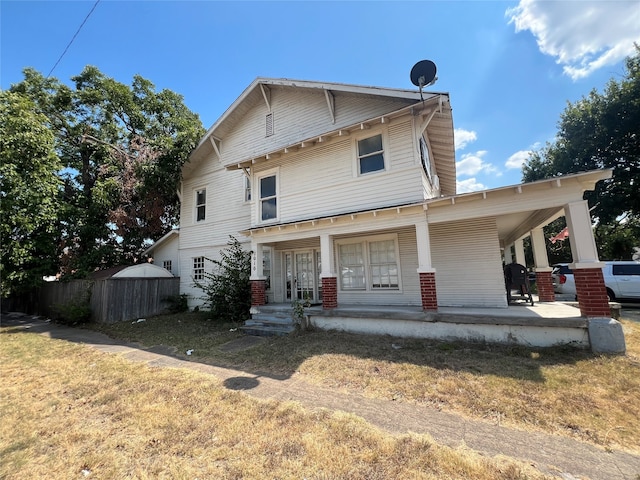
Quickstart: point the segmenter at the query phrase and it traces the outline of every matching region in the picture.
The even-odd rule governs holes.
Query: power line
[[[101,0],[97,0],[90,11],[85,18],[79,27],[66,47],[50,71],[47,76],[47,78],[51,76],[52,73],[62,59],[65,54],[72,44],[82,28],[97,6],[100,1]]]

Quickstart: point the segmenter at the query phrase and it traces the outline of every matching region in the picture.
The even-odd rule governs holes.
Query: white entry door
[[[312,303],[318,303],[321,298],[321,284],[319,280],[319,274],[321,270],[320,259],[320,252],[313,250],[289,252],[284,254],[285,268],[285,286],[286,298],[289,302],[295,299]]]

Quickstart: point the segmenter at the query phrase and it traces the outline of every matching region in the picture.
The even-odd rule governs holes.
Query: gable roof
[[[166,234],[155,242],[143,252],[143,255],[150,255],[156,249],[162,245],[168,242],[176,236],[176,238],[179,238],[179,229],[173,229]]]
[[[209,129],[196,148],[184,168],[183,173],[187,174],[195,168],[198,163],[214,151],[220,157],[220,142],[252,108],[262,103],[270,110],[271,92],[275,89],[304,89],[317,92],[324,92],[329,113],[335,120],[333,103],[336,96],[347,95],[363,98],[397,100],[395,107],[390,111],[372,118],[363,118],[356,123],[334,124],[330,130],[321,132],[321,137],[300,138],[293,144],[279,145],[272,150],[263,152],[257,157],[253,156],[236,163],[223,161],[225,167],[231,169],[248,167],[253,162],[265,160],[295,149],[299,145],[303,146],[344,134],[349,131],[364,128],[364,124],[384,123],[393,117],[407,114],[422,115],[423,121],[428,124],[427,130],[443,194],[455,194],[455,159],[452,116],[448,93],[425,92],[421,93],[415,90],[398,89],[328,82],[324,82],[257,77]]]
[[[265,101],[268,105],[270,89],[280,87],[303,88],[328,92],[337,92],[412,100],[416,102],[421,100],[420,93],[414,90],[397,89],[328,82],[323,82],[259,77],[254,80],[209,129],[199,144],[197,149],[208,140],[210,136],[223,136],[225,128],[229,124],[233,125],[238,117],[243,116],[247,109],[252,107],[255,103]],[[425,94],[429,97],[438,94]]]

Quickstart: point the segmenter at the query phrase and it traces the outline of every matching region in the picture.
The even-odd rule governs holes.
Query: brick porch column
[[[250,280],[251,286],[251,306],[261,306],[266,304],[266,280]]]
[[[611,316],[607,293],[601,268],[582,268],[578,269],[574,268],[573,270],[579,306],[582,316],[587,317],[601,317],[610,318]]]
[[[422,303],[422,307],[424,311],[436,311],[438,307],[437,306],[435,272],[419,272]]]
[[[338,305],[337,300],[337,277],[333,276],[326,277],[322,277],[322,295],[323,309],[330,309],[337,308]]]
[[[555,293],[553,288],[553,284],[551,272],[551,269],[541,269],[536,271],[536,283],[539,297],[539,301],[544,302],[551,302],[555,301]]]

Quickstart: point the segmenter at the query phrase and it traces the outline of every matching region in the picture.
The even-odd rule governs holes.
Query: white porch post
[[[251,273],[250,280],[264,280],[266,279],[263,274],[263,245],[252,241],[251,248],[252,252],[251,261]]]
[[[418,256],[418,273],[435,273],[435,270],[432,265],[431,250],[429,233],[428,224],[426,223],[419,223],[415,224]]]
[[[539,268],[540,269],[549,268],[548,257],[546,247],[546,240],[544,236],[544,232],[542,228],[536,228],[530,232],[531,237],[531,241],[534,259],[534,263],[537,272]]]
[[[513,259],[511,249],[512,244],[509,244],[505,246],[504,251],[504,261],[505,265],[512,263]]]
[[[573,271],[579,305],[582,315],[588,318],[610,318],[611,314],[602,269],[604,265],[599,259],[591,224],[591,219],[587,202],[581,201],[567,204],[565,210],[573,261],[570,267]]]
[[[548,263],[548,258],[544,233],[543,228],[536,228],[530,232],[536,275],[536,283],[539,297],[539,301],[546,302],[550,302],[555,301],[555,296],[551,274],[552,270]]]
[[[523,239],[519,239],[514,242],[514,244],[516,263],[517,263],[526,267],[526,262],[524,250],[524,246]]]
[[[337,307],[337,279],[335,263],[333,236],[328,234],[320,234],[321,262],[321,271],[320,275],[322,284],[322,295],[323,309],[332,309]]]
[[[430,243],[429,230],[426,220],[424,223],[415,223],[418,259],[418,272],[420,280],[420,284],[422,307],[424,311],[433,311],[437,310],[437,300],[435,275],[436,271],[432,266],[431,249]]]
[[[266,304],[266,278],[263,273],[263,248],[261,243],[257,243],[252,240],[251,273],[250,277],[251,291],[251,314],[258,312],[257,307]]]
[[[322,264],[321,271],[321,278],[328,277],[336,277],[335,260],[333,239],[333,235],[323,234],[320,237],[320,244]]]
[[[599,260],[591,223],[591,219],[587,201],[580,201],[567,204],[565,207],[565,215],[569,232],[569,239],[575,268],[601,268],[604,266]]]

